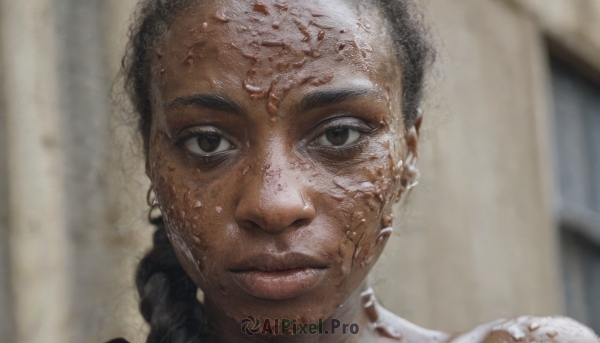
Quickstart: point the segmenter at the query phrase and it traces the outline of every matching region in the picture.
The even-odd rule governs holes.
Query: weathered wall
[[[562,50],[554,52],[560,54],[567,54],[578,61],[583,72],[596,79],[596,81],[600,81],[600,48],[600,1],[592,0],[509,0],[518,6],[520,10],[526,12],[536,21],[547,37],[560,46],[554,48]]]
[[[546,104],[546,53],[541,34],[530,17],[502,1],[427,1],[427,7],[436,34],[441,41],[439,63],[432,87],[433,95],[427,103],[421,149],[421,184],[413,191],[407,211],[398,211],[397,218],[405,217],[374,278],[383,302],[400,314],[422,325],[439,328],[461,330],[485,321],[522,314],[549,315],[559,313],[560,303],[553,217],[551,160],[549,160],[548,111]]]
[[[7,305],[13,305],[13,309],[2,307],[2,316],[9,315],[16,325],[9,320],[3,323],[2,330],[15,332],[15,340],[2,336],[2,340],[22,342],[99,342],[135,330],[134,322],[139,322],[133,289],[133,266],[144,244],[135,241],[120,224],[116,209],[129,209],[121,205],[131,197],[143,202],[145,191],[123,186],[116,176],[125,173],[121,164],[116,167],[115,147],[128,141],[120,139],[115,145],[109,144],[119,138],[118,129],[111,133],[111,85],[115,70],[111,54],[120,47],[109,39],[112,25],[123,26],[124,16],[117,16],[119,23],[113,22],[113,4],[103,1],[78,0],[58,1],[35,0],[1,1],[2,82],[6,103],[2,110],[6,147],[0,167],[8,165],[8,173],[1,179],[0,186],[7,183],[8,213],[8,230],[2,225],[2,234],[9,236],[8,256],[1,259],[11,278],[2,278],[2,283],[10,281],[9,287],[1,287],[2,294],[9,294]],[[143,217],[143,212],[130,211],[129,221],[135,215]],[[146,182],[137,175],[139,185]],[[122,13],[128,17],[129,8]],[[138,323],[137,332],[143,328]]]
[[[422,184],[414,190],[408,212],[399,211],[397,215],[406,217],[399,227],[401,234],[389,247],[374,279],[385,302],[399,313],[423,325],[449,329],[463,329],[482,321],[521,314],[555,314],[564,312],[560,289],[556,238],[554,180],[552,148],[548,58],[549,52],[577,62],[576,66],[589,77],[600,80],[600,1],[587,0],[431,1],[425,1],[435,34],[440,37],[440,59],[427,112],[424,136],[421,142]]]
[[[4,80],[4,70],[0,67],[0,332],[0,337],[4,337],[8,340],[14,340],[14,328],[13,311],[10,287],[9,264],[10,266],[9,253],[9,230],[8,215],[9,207],[8,200],[7,150],[6,123],[5,92],[4,85],[1,81]],[[2,54],[0,49],[0,66],[3,66],[1,58]]]
[[[561,313],[553,217],[553,180],[549,140],[546,50],[543,35],[550,36],[592,66],[598,63],[600,0],[515,0],[493,1],[467,0],[425,0],[425,5],[441,50],[430,88],[421,143],[421,183],[412,193],[408,206],[397,211],[397,231],[372,277],[379,299],[393,311],[426,327],[461,330],[490,319],[526,313],[540,315]],[[133,136],[135,122],[110,95],[110,88],[121,86],[116,78],[128,18],[134,0],[0,0],[0,137],[7,145],[0,144],[0,244],[0,332],[14,332],[17,342],[98,342],[121,335],[142,343],[145,329],[137,310],[137,299],[133,286],[134,268],[150,242],[151,230],[146,223],[145,193],[149,184],[144,175],[139,144]],[[3,225],[1,208],[7,208],[8,217]]]
[[[53,10],[51,1],[2,1],[1,24],[4,77],[7,152],[9,213],[10,280],[14,308],[13,315],[17,342],[55,342],[66,341],[68,327],[67,314],[70,301],[66,276],[70,260],[66,259],[67,241],[63,211],[63,192],[61,187],[62,165],[62,153],[58,147],[58,95],[56,91],[56,53]]]
[[[121,59],[126,41],[127,27],[126,23],[133,9],[135,0],[106,0],[108,17],[105,23],[108,62],[115,92],[112,97],[110,128],[110,156],[107,173],[107,206],[109,222],[113,230],[117,233],[107,244],[113,257],[111,263],[118,278],[113,279],[112,298],[106,302],[106,327],[119,331],[111,335],[104,331],[104,339],[120,336],[125,336],[138,342],[142,342],[148,330],[138,310],[139,303],[136,290],[133,286],[135,269],[144,253],[150,247],[153,228],[148,225],[147,214],[146,193],[150,185],[149,181],[145,174],[141,144],[136,133],[136,118],[127,107],[123,107],[125,102],[121,92],[122,80],[118,75]]]

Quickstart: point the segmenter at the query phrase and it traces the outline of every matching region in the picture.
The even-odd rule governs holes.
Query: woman
[[[142,0],[131,30],[129,49],[124,64],[129,94],[139,116],[146,156],[146,171],[152,182],[151,205],[161,211],[150,220],[157,227],[152,251],[141,261],[136,282],[141,299],[141,311],[151,328],[147,342],[374,342],[599,342],[591,330],[571,320],[523,318],[486,324],[466,334],[454,335],[421,329],[393,315],[378,304],[365,279],[382,252],[392,230],[392,207],[417,181],[417,143],[422,114],[419,108],[424,73],[433,53],[411,0],[246,1],[240,0]],[[195,299],[198,287],[204,292],[204,304]]]

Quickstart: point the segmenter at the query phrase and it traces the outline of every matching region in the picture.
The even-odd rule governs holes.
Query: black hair
[[[139,264],[136,275],[136,285],[140,298],[140,310],[143,317],[150,326],[150,332],[147,339],[147,343],[193,343],[202,342],[207,336],[204,329],[206,322],[203,307],[196,297],[198,289],[195,284],[182,268],[169,241],[163,219],[159,217],[150,221],[156,228],[153,238],[153,247],[145,256]]]
[[[207,320],[203,314],[203,306],[196,298],[197,287],[185,272],[177,259],[167,236],[165,226],[161,217],[150,221],[157,227],[154,237],[154,247],[141,261],[136,274],[137,289],[141,299],[140,309],[143,316],[150,326],[150,332],[146,343],[197,343],[206,341],[205,329]],[[153,59],[158,44],[169,28],[169,23],[182,10],[200,0],[139,0],[129,31],[129,40],[122,62],[122,70],[125,80],[125,90],[138,117],[139,128],[143,141],[145,154],[148,149],[151,118],[151,84],[154,70]],[[377,6],[384,19],[393,42],[394,51],[402,71],[402,115],[407,129],[413,125],[418,113],[423,91],[425,74],[433,58],[433,50],[422,15],[414,0],[354,0]]]

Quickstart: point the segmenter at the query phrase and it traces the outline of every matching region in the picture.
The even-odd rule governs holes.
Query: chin
[[[345,299],[335,299],[330,296],[329,301],[324,302],[322,296],[307,294],[300,297],[290,299],[278,300],[261,299],[254,297],[248,300],[240,300],[239,303],[244,305],[238,306],[235,311],[226,314],[237,323],[250,316],[261,320],[268,319],[272,320],[277,319],[284,319],[295,320],[299,323],[317,323],[320,319],[325,320],[333,316],[343,303]],[[335,294],[336,292],[332,290],[329,294]]]

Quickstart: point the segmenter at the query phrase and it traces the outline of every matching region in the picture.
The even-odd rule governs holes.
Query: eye
[[[194,153],[203,156],[208,156],[224,151],[228,150],[233,146],[229,141],[218,134],[210,133],[212,134],[198,134],[188,139],[184,142],[184,146],[189,150]]]
[[[343,147],[348,145],[354,142],[360,138],[361,134],[359,131],[349,128],[339,127],[341,128],[334,128],[327,131],[323,134],[317,138],[317,143],[323,146],[338,147]]]

